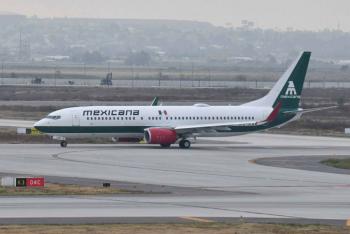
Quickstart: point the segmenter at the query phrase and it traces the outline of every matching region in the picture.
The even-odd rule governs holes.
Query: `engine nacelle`
[[[169,145],[175,143],[177,139],[177,136],[176,131],[170,129],[162,128],[149,128],[145,130],[145,139],[148,144],[154,144]]]

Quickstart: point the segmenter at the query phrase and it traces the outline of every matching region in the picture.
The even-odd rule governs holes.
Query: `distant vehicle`
[[[73,81],[69,80],[68,83],[70,85],[74,85],[76,83]]]
[[[300,118],[303,113],[334,107],[318,108],[306,110],[299,108],[300,97],[311,54],[310,52],[303,52],[300,56],[281,77],[267,95],[257,100],[238,106],[210,106],[206,104],[196,104],[192,106],[164,106],[158,105],[158,98],[154,99],[151,106],[99,106],[77,107],[62,109],[51,113],[33,126],[40,131],[54,137],[61,139],[61,147],[67,147],[67,138],[102,137],[125,138],[144,138],[148,144],[159,144],[163,147],[169,147],[178,141],[180,148],[188,148],[192,145],[190,139],[203,136],[217,137],[222,136],[232,136],[256,132],[280,126]]]
[[[43,84],[44,82],[42,79],[42,78],[35,77],[35,78],[31,80],[31,84]]]
[[[111,73],[107,73],[106,78],[105,78],[101,80],[100,85],[103,85],[112,86],[112,73],[110,72]]]

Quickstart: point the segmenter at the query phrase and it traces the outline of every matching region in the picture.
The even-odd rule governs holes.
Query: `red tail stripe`
[[[279,102],[274,109],[267,118],[266,120],[267,122],[271,122],[275,120],[277,117],[280,109],[282,105],[282,102]]]

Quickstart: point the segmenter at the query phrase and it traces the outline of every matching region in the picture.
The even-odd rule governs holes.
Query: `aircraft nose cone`
[[[33,124],[35,125],[33,127],[39,130],[40,130],[40,127],[44,126],[44,122],[46,122],[42,119],[43,120],[40,120]]]

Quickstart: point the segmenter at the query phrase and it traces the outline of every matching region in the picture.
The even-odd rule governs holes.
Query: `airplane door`
[[[72,118],[72,126],[80,126],[80,116],[78,111],[73,111]]]

